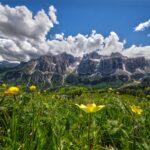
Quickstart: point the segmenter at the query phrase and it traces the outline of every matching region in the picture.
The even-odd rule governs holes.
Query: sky
[[[108,55],[113,52],[119,52],[129,57],[135,57],[144,56],[150,59],[150,0],[0,0],[1,5],[0,6],[0,61],[6,60],[11,61],[27,61],[33,58],[36,58],[42,55],[52,53],[57,54],[65,51],[76,56],[82,56],[85,54],[96,50],[103,55]]]

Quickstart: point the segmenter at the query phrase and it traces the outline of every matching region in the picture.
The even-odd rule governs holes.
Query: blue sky
[[[111,31],[113,31],[117,33],[121,40],[126,39],[127,43],[126,43],[125,47],[128,47],[134,44],[138,45],[142,44],[143,46],[150,45],[150,37],[146,37],[150,32],[150,28],[143,31],[138,32],[134,32],[134,27],[136,27],[139,23],[147,21],[150,17],[150,0],[50,0],[1,0],[1,4],[7,4],[12,7],[20,5],[26,5],[35,15],[39,10],[43,9],[47,12],[50,5],[54,5],[57,10],[57,17],[59,24],[52,28],[48,36],[63,32],[66,36],[71,35],[75,35],[79,33],[86,34],[90,34],[93,29],[100,33],[104,36],[108,36]]]

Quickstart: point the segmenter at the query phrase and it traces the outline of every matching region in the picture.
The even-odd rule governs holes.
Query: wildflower
[[[37,87],[36,89],[36,86],[33,85],[29,87],[29,90],[32,92],[36,91]]]
[[[111,88],[107,89],[110,91],[113,91],[113,89]]]
[[[10,95],[17,95],[19,92],[19,88],[14,86],[10,87],[4,92],[4,94],[5,96]]]
[[[143,111],[140,107],[141,106],[137,106],[134,105],[130,106],[130,107],[132,111],[132,112],[136,113],[140,115]]]
[[[80,109],[87,113],[88,113],[88,119],[89,117],[88,123],[89,121],[88,126],[88,144],[89,150],[90,150],[92,145],[91,141],[91,137],[89,136],[91,136],[90,132],[91,130],[92,118],[92,114],[90,114],[98,111],[105,107],[105,105],[101,105],[97,106],[96,105],[95,103],[88,103],[87,105],[83,105],[83,104],[80,105],[76,104]]]
[[[108,146],[106,146],[106,150],[117,150],[115,148],[110,145]]]
[[[40,91],[36,94],[41,95],[41,92]]]
[[[105,105],[101,105],[97,106],[96,105],[95,103],[91,103],[91,104],[84,105],[82,104],[80,105],[76,104],[79,108],[87,113],[92,113],[96,112],[100,110],[104,107],[105,107]]]

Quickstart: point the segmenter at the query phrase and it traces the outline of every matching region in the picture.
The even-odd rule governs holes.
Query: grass
[[[100,90],[99,89],[91,90],[80,87],[69,87],[66,89],[62,88],[56,91],[47,92],[39,95],[36,91],[33,96],[33,94],[24,90],[23,89],[15,99],[10,96],[4,98],[2,93],[0,99],[0,149],[5,150],[80,150],[89,150],[88,131],[89,120],[88,119],[88,114],[79,109],[75,104],[86,104],[94,101],[98,105],[107,105],[102,110],[92,114],[92,120],[90,128],[90,150],[150,150],[150,102],[146,98],[140,99],[138,97],[124,94],[116,94],[116,91]],[[131,111],[130,106],[134,104],[139,106],[143,109],[143,113],[139,115]],[[1,88],[1,94],[5,89],[6,88]]]

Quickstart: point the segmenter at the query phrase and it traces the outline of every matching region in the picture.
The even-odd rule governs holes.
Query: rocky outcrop
[[[139,69],[144,70],[144,67],[148,65],[144,57],[140,57],[136,58],[132,58],[126,59],[125,64],[126,69],[130,72],[132,73],[136,71],[136,69]]]
[[[146,60],[144,57],[132,58],[128,58],[124,56],[119,53],[112,53],[111,56],[104,56],[100,55],[96,52],[92,52],[83,56],[83,58],[78,58],[66,53],[63,53],[58,55],[54,55],[50,54],[51,55],[42,56],[39,58],[25,63],[21,63],[21,64],[11,69],[7,69],[6,71],[2,72],[1,78],[0,80],[15,82],[21,82],[29,84],[39,84],[42,86],[48,85],[46,86],[61,85],[66,82],[72,84],[76,84],[80,83],[87,84],[96,84],[102,82],[108,82],[116,80],[120,80],[124,82],[137,80],[141,80],[150,75],[150,60]]]
[[[94,53],[89,54],[84,56],[78,68],[78,72],[79,76],[83,76],[87,75],[90,77],[92,76],[90,75],[96,74],[102,78],[110,77],[110,80],[112,76],[116,78],[125,82],[131,80],[140,80],[145,76],[150,75],[150,64],[148,59],[147,61],[144,57],[132,58],[128,58],[124,56],[119,53],[112,53],[111,56],[103,56],[99,55]]]
[[[72,55],[65,53],[61,53],[63,54],[55,55],[50,55],[42,56],[39,58],[25,63],[21,63],[20,65],[15,68],[7,70],[2,78],[2,80],[9,81],[21,82],[25,82],[28,84],[32,83],[37,84],[43,85],[48,85],[50,86],[54,84],[55,85],[59,84],[59,85],[63,84],[66,73],[67,72],[69,67],[73,66],[73,68],[75,63],[76,65],[76,62],[80,61],[80,59],[72,56]]]

